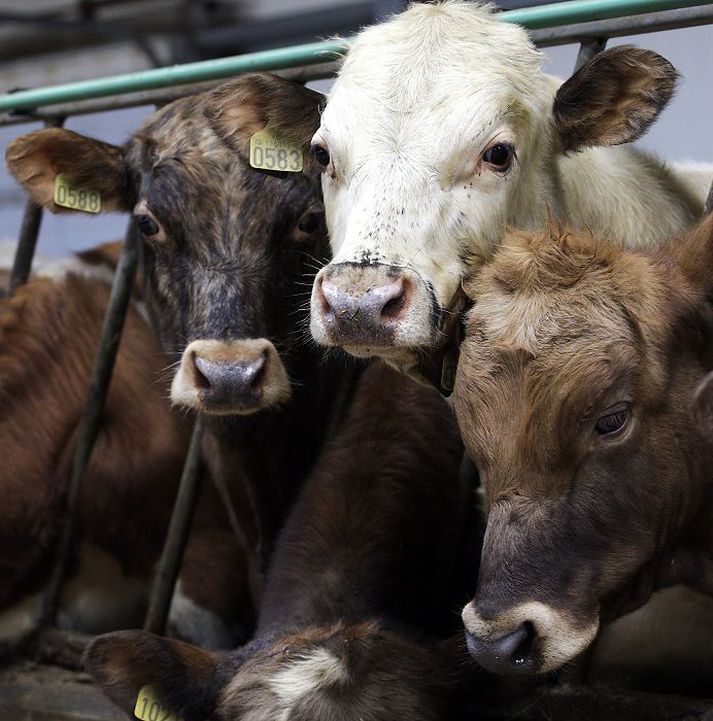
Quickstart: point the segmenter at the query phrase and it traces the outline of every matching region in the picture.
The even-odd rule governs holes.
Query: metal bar
[[[18,287],[26,283],[29,277],[43,215],[43,207],[32,200],[28,199],[25,206],[18,243],[8,284],[8,294],[12,295]]]
[[[15,112],[57,103],[109,96],[134,91],[157,89],[173,85],[222,79],[246,72],[275,70],[302,65],[321,63],[336,59],[346,52],[347,42],[334,40],[313,43],[213,60],[190,63],[166,68],[162,68],[32,90],[21,91],[0,96],[0,112]]]
[[[205,82],[126,94],[113,97],[100,98],[57,105],[48,106],[42,110],[23,115],[0,115],[0,127],[43,120],[50,121],[56,116],[68,117],[147,105],[162,105],[179,98],[204,92],[220,84],[224,79]],[[334,76],[339,68],[338,61],[277,71],[276,74],[287,79],[302,83]]]
[[[151,70],[7,94],[0,97],[0,112],[16,112],[53,104],[107,96],[136,91],[155,89],[183,83],[192,83],[229,77],[244,72],[273,70],[325,62],[344,55],[349,48],[346,40],[331,40],[254,53]],[[506,11],[501,14],[502,19],[533,29],[578,23],[662,10],[707,5],[711,4],[709,0],[569,0],[563,2],[517,10]]]
[[[171,519],[150,596],[149,605],[144,624],[144,629],[161,635],[164,631],[174,590],[186,546],[195,509],[200,483],[200,472],[202,455],[203,415],[197,415]]]
[[[591,38],[581,42],[576,61],[574,72],[580,69],[585,64],[600,52],[605,49],[607,42],[607,38],[600,37],[598,38]]]
[[[133,222],[131,222],[115,275],[101,333],[99,346],[83,414],[79,424],[77,444],[74,455],[65,511],[57,547],[57,558],[43,596],[40,617],[41,626],[53,624],[58,609],[63,581],[65,576],[73,539],[76,513],[82,482],[100,426],[106,397],[110,382],[124,322],[135,280],[138,258],[139,239]]]
[[[704,208],[704,216],[707,215],[713,211],[713,184],[712,182],[707,198]]]
[[[530,35],[537,46],[546,47],[580,42],[584,39],[595,37],[605,37],[609,38],[678,29],[703,25],[713,22],[713,4],[704,6],[656,12],[586,23],[581,23],[565,27],[556,27],[531,31]]]
[[[43,215],[43,207],[28,198],[25,206],[18,243],[8,284],[8,294],[11,295],[20,286],[26,283],[30,274]],[[45,124],[51,127],[62,127],[65,118],[54,118],[48,120]]]
[[[518,23],[530,29],[560,26],[652,12],[710,4],[710,0],[704,2],[697,0],[566,0],[566,1],[505,12],[502,17],[509,22]]]

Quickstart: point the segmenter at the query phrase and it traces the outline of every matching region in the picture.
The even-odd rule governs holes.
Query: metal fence
[[[0,126],[40,120],[48,126],[61,126],[67,117],[149,104],[158,105],[211,88],[220,80],[246,72],[273,71],[301,82],[331,77],[337,70],[340,57],[348,52],[349,40],[315,43],[39,89],[21,91],[0,96]],[[580,47],[575,69],[605,47],[609,38],[713,23],[713,2],[697,0],[572,0],[501,13],[503,20],[528,27],[536,44],[543,47],[579,42]],[[51,627],[55,621],[74,532],[74,515],[83,478],[100,426],[102,414],[138,264],[139,236],[130,222],[107,309],[74,455],[66,511],[53,572],[44,593],[38,628]],[[144,627],[158,634],[163,632],[195,505],[201,453],[202,419],[197,417],[168,532],[150,596]],[[28,280],[42,218],[42,208],[28,200],[9,283],[10,293]],[[713,203],[713,189],[708,205]]]

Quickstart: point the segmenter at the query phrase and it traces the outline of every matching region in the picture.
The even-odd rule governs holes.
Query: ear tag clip
[[[142,687],[137,698],[134,714],[136,718],[142,721],[182,721],[182,719],[163,704],[157,695],[153,687],[148,685]]]
[[[88,188],[76,188],[72,187],[66,175],[62,173],[55,176],[53,201],[56,205],[70,209],[94,214],[98,214],[101,210],[101,195],[99,191]]]
[[[299,145],[288,140],[278,135],[268,127],[252,135],[250,139],[250,164],[253,168],[267,170],[283,172],[301,172],[303,168],[303,152]]]

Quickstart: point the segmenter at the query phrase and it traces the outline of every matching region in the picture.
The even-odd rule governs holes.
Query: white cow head
[[[356,39],[332,90],[312,145],[315,160],[323,166],[323,190],[334,260],[316,276],[311,303],[311,333],[320,344],[340,346],[357,356],[380,356],[406,371],[414,370],[420,350],[437,348],[443,341],[467,264],[490,257],[509,224],[532,226],[557,209],[556,156],[590,145],[612,145],[630,141],[644,132],[671,96],[676,72],[666,60],[649,51],[619,47],[601,54],[563,85],[540,70],[540,57],[523,28],[497,19],[489,8],[458,2],[417,5],[388,22],[366,29]]]

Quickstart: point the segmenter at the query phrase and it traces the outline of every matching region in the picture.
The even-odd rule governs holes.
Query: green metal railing
[[[339,57],[348,51],[348,41],[325,41],[176,66],[17,92],[0,96],[0,112],[20,112],[53,104],[111,96],[124,93],[157,89],[176,85],[222,79],[251,71],[271,71],[300,66],[319,64]],[[700,6],[711,5],[710,0],[571,0],[541,6],[502,12],[502,20],[520,24],[530,29],[537,29],[604,20],[616,17]]]

